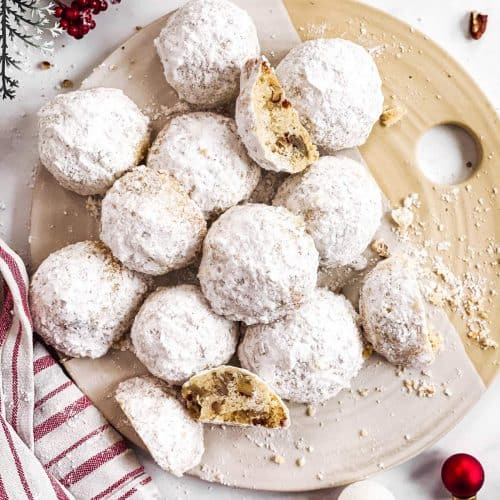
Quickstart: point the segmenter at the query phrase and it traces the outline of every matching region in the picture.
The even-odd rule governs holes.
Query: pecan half
[[[472,11],[470,15],[469,31],[472,38],[476,40],[479,40],[485,32],[487,27],[488,15],[482,14],[476,11]]]

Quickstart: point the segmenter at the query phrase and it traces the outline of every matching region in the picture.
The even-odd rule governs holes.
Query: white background
[[[134,33],[136,26],[143,26],[182,3],[177,0],[124,0],[121,4],[98,16],[96,30],[82,41],[76,41],[65,36],[57,41],[55,54],[50,56],[32,55],[26,64],[26,72],[19,74],[20,88],[16,101],[0,101],[0,236],[24,257],[28,255],[28,220],[31,197],[32,172],[37,163],[35,117],[36,111],[45,100],[58,92],[57,84],[65,78],[73,80],[76,84],[110,52]],[[496,0],[364,0],[402,19],[424,32],[446,49],[466,68],[490,99],[497,110],[500,111],[500,2]],[[390,488],[398,500],[450,499],[441,485],[439,475],[441,462],[450,454],[461,451],[472,453],[481,460],[486,470],[486,483],[479,497],[480,500],[500,500],[500,378],[497,379],[480,402],[455,429],[434,446],[416,458],[393,470],[378,474],[375,479]],[[284,495],[229,489],[187,477],[178,479],[159,471],[149,459],[141,455],[150,473],[154,475],[166,498],[214,499],[251,499],[260,498],[335,499],[339,491],[324,491],[304,494]],[[466,37],[467,17],[472,8],[490,14],[487,34],[477,43]],[[45,58],[56,65],[48,71],[37,70],[37,63]]]

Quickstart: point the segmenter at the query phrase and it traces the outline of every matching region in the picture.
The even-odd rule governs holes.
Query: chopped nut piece
[[[482,37],[485,32],[487,27],[488,15],[482,14],[476,11],[472,11],[470,15],[469,30],[470,34],[473,39],[478,40]]]
[[[386,242],[382,239],[378,239],[373,241],[371,245],[371,249],[381,257],[386,258],[390,256],[389,248]]]
[[[357,393],[362,397],[366,397],[368,395],[369,391],[368,389],[364,388],[359,388],[358,390],[357,388]]]
[[[61,82],[61,87],[65,89],[70,89],[74,87],[74,83],[70,80],[68,79],[66,79]]]
[[[306,461],[305,457],[301,457],[296,460],[296,465],[299,467],[303,467],[305,465]]]
[[[367,437],[369,433],[368,432],[366,429],[361,429],[359,432],[359,436],[362,437]]]
[[[275,463],[279,465],[283,464],[285,462],[285,458],[283,456],[279,455],[273,455],[271,458],[271,460]]]
[[[48,61],[43,61],[39,63],[38,67],[43,70],[47,70],[51,68],[54,65]]]
[[[309,416],[314,416],[316,413],[316,408],[313,406],[309,404],[306,409],[306,415]]]
[[[396,106],[392,107],[387,107],[380,116],[379,120],[382,126],[389,127],[393,126],[397,123],[406,115],[407,111],[404,107],[400,106]]]

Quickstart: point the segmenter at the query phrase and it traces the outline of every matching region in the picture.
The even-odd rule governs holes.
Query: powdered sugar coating
[[[101,239],[110,247],[114,256],[131,269],[151,275],[159,275],[184,267],[193,261],[201,248],[202,241],[206,233],[206,223],[202,213],[179,184],[170,174],[140,165],[119,179],[107,193],[102,202],[101,219]]]
[[[203,428],[201,423],[195,421],[189,414],[174,392],[164,383],[159,380],[149,376],[130,378],[120,383],[117,388],[115,398],[133,427],[148,449],[156,463],[163,469],[179,477],[200,463],[204,450]]]
[[[239,329],[237,324],[214,313],[198,287],[193,285],[181,285],[168,288],[160,288],[145,301],[135,319],[131,331],[131,338],[136,355],[152,374],[174,385],[180,385],[197,372],[223,364],[229,361],[235,352],[238,343]]]
[[[98,358],[106,353],[114,341],[118,340],[129,328],[136,313],[149,288],[150,283],[147,278],[123,267],[100,242],[85,241],[67,246],[53,253],[42,262],[32,279],[30,290],[30,304],[34,325],[37,332],[46,342],[68,356]]]
[[[341,390],[350,386],[350,381],[359,371],[363,363],[363,346],[360,333],[356,324],[354,310],[345,297],[333,293],[326,289],[317,288],[308,301],[296,311],[281,319],[268,325],[256,325],[248,327],[238,350],[238,356],[243,367],[257,374],[273,387],[282,398],[301,403],[320,403],[334,396]]]
[[[236,97],[238,92],[240,69],[247,59],[258,56],[260,50],[256,28],[250,16],[243,10],[227,0],[190,0],[170,17],[155,43],[156,48],[163,65],[166,80],[178,93],[180,98],[194,104],[212,106],[224,103]]]
[[[307,41],[292,49],[282,60],[276,70],[281,83],[287,93],[289,99],[297,110],[306,127],[312,135],[314,143],[328,154],[341,149],[359,146],[365,142],[374,124],[380,116],[383,106],[383,95],[381,89],[381,79],[376,66],[370,54],[362,47],[350,41],[341,39],[318,39]]]
[[[203,293],[216,313],[247,324],[268,323],[282,317],[302,304],[309,296],[315,287],[318,262],[318,255],[313,241],[303,228],[302,221],[283,208],[257,204],[248,204],[231,208],[215,221],[208,232],[203,245],[203,254],[198,275]]]
[[[412,261],[398,256],[394,256],[378,263],[374,269],[366,276],[360,293],[359,306],[360,314],[365,336],[373,346],[374,350],[385,357],[393,364],[407,366],[416,366],[430,364],[434,359],[435,354],[429,339],[429,333],[423,299],[418,282],[417,273]]]
[[[195,112],[175,117],[166,125],[155,140],[149,153],[147,163],[149,167],[168,171],[176,178],[203,212],[207,219],[248,198],[255,188],[260,178],[260,169],[249,157],[237,134],[234,120],[214,113],[206,112]]]
[[[330,267],[351,264],[367,247],[379,226],[383,212],[381,193],[376,183],[361,163],[343,156],[323,156],[304,172],[290,177],[280,186],[272,204],[283,206],[304,218],[307,231],[312,237],[320,256],[321,266]]]
[[[120,89],[108,88],[96,88],[60,94],[41,108],[38,114],[39,120],[39,154],[42,163],[62,186],[83,195],[104,194],[117,178],[130,168],[138,164],[147,149],[149,138],[149,120],[129,98]]]

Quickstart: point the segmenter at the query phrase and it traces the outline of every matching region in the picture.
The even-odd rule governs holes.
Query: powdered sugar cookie
[[[62,186],[83,195],[104,194],[117,178],[130,168],[138,164],[147,150],[149,139],[149,120],[139,109],[120,89],[108,88],[95,88],[60,94],[41,108],[38,114],[39,120],[39,136],[38,145],[41,162]]]
[[[216,220],[209,230],[203,246],[203,254],[198,275],[203,293],[216,313],[247,324],[268,323],[282,317],[302,304],[314,290],[318,263],[318,255],[311,237],[305,232],[300,219],[284,208],[257,204],[248,204],[231,208]]]
[[[303,173],[290,177],[280,186],[273,201],[273,205],[281,205],[304,218],[307,231],[312,237],[320,256],[320,264],[326,267],[333,267],[351,264],[365,250],[380,225],[383,212],[381,193],[376,183],[362,164],[343,156],[323,156]]]
[[[398,256],[393,256],[378,263],[374,269],[366,276],[361,290],[359,302],[359,309],[365,337],[373,346],[374,350],[385,357],[393,364],[405,366],[418,366],[433,363],[436,351],[440,348],[441,340],[428,326],[424,305],[424,301],[419,286],[416,270],[411,260]]]
[[[185,472],[198,465],[204,452],[203,429],[201,424],[193,419],[171,389],[164,383],[159,380],[149,376],[130,378],[120,383],[115,393],[115,398],[133,427],[148,449],[156,463],[163,469],[179,477]]]
[[[376,66],[370,54],[362,47],[350,41],[338,38],[309,40],[292,49],[282,60],[276,70],[278,77],[290,100],[297,110],[304,124],[311,134],[314,143],[328,154],[341,149],[359,146],[365,142],[374,124],[378,120],[383,108],[383,96],[381,88],[381,80]]]
[[[247,59],[257,56],[260,51],[256,28],[251,18],[246,12],[227,0],[190,0],[175,12],[169,19],[155,42],[156,48],[163,65],[166,80],[177,92],[180,98],[194,104],[212,106],[224,103],[236,97],[238,93],[240,70]]]
[[[167,171],[172,174],[189,194],[191,198],[201,209],[208,220],[250,196],[260,179],[260,169],[249,157],[236,132],[236,126],[233,119],[209,112],[194,112],[174,117],[159,134],[149,152],[147,163],[149,167]]]
[[[143,166],[139,166],[119,179],[107,193],[102,202],[101,217],[101,238],[111,249],[114,256],[129,268],[146,274],[159,275],[187,266],[194,260],[199,251],[206,232],[206,223],[200,210],[178,183],[170,174]]]
[[[326,289],[318,288],[306,303],[296,311],[279,320],[267,325],[255,325],[246,328],[244,337],[238,349],[238,356],[243,367],[257,374],[276,390],[283,399],[301,403],[320,403],[336,395],[341,390],[350,386],[351,379],[357,375],[363,363],[363,346],[360,333],[356,324],[355,313],[350,303],[343,296],[335,294]]]
[[[84,241],[63,248],[53,253],[42,262],[32,279],[30,290],[30,304],[34,325],[37,332],[46,342],[68,356],[97,358],[103,356],[115,341],[119,339],[129,328],[134,316],[148,291],[150,283],[148,279],[123,267],[111,254],[109,250],[100,242]]]
[[[181,285],[173,287],[158,289],[146,299],[135,319],[131,331],[131,337],[135,354],[151,373],[173,385],[181,384],[197,372],[226,363],[230,360],[236,350],[239,334],[239,329],[237,324],[214,313],[198,287],[193,285]]]

